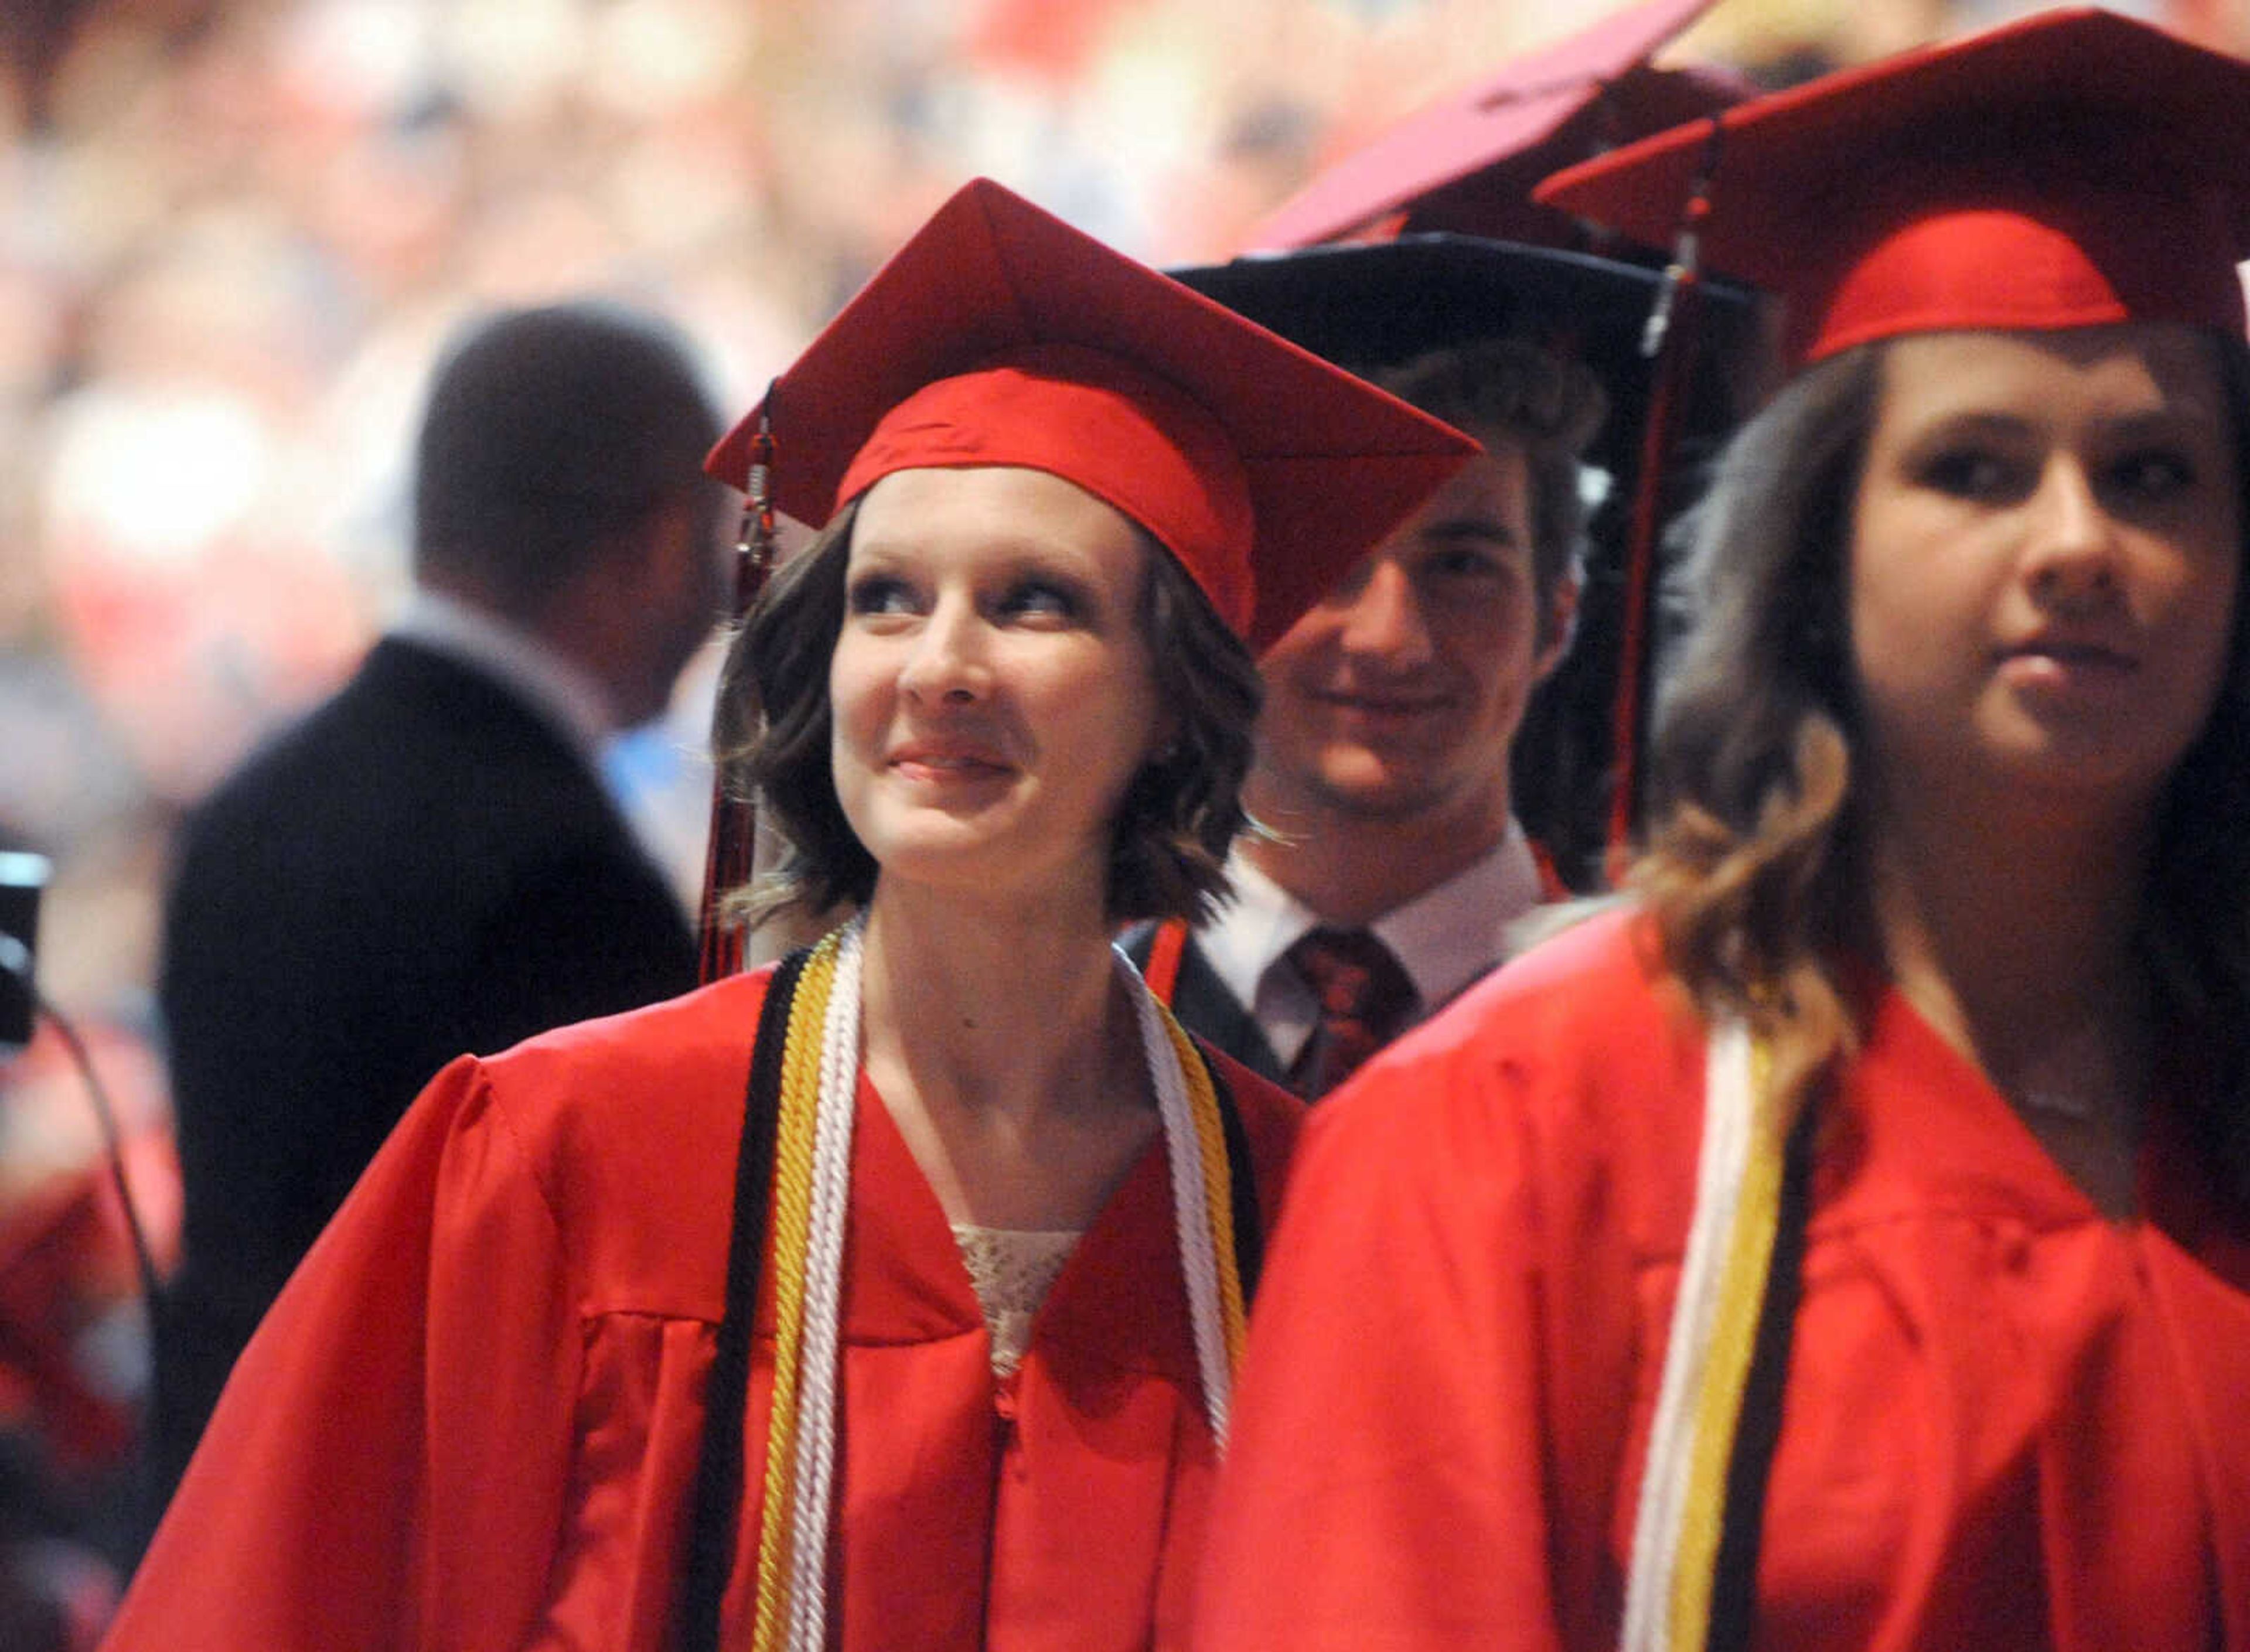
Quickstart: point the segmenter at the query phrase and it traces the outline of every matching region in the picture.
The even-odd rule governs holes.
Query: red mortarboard
[[[1531,189],[1540,179],[1564,166],[1645,134],[1713,113],[1755,93],[1750,83],[1715,66],[1660,70],[1649,65],[1650,56],[1697,20],[1715,0],[1645,0],[1561,42],[1524,56],[1441,104],[1420,112],[1322,171],[1301,191],[1253,229],[1246,244],[1261,251],[1351,237],[1387,216],[1404,214],[1400,232],[1442,231],[1586,251],[1584,231],[1565,214],[1532,203]]]
[[[770,420],[774,503],[814,526],[885,474],[907,468],[1011,465],[1050,471],[1089,490],[1148,528],[1180,561],[1230,625],[1258,649],[1280,635],[1350,564],[1476,451],[1462,435],[1110,249],[989,181],[977,180],[955,195],[832,321],[751,414],[714,449],[706,467],[719,478],[746,487],[761,415]]]
[[[2108,11],[2049,12],[1971,38],[1829,75],[1572,168],[1539,187],[1539,198],[1656,245],[1668,244],[1701,188],[1701,258],[1785,298],[1791,361],[1806,363],[1860,342],[1910,333],[1974,328],[2063,328],[2132,320],[2186,321],[2241,334],[2246,318],[2236,263],[2250,253],[2250,65]]]

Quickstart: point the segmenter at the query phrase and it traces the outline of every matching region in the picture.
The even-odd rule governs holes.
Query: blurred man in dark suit
[[[610,305],[580,304],[505,313],[467,331],[437,372],[419,436],[415,470],[414,596],[345,688],[220,786],[187,823],[166,913],[161,998],[169,1029],[185,1202],[184,1261],[157,1314],[153,1468],[160,1503],[183,1467],[236,1356],[280,1287],[421,1084],[456,1054],[495,1051],[537,1030],[684,992],[695,980],[691,936],[677,897],[603,787],[595,763],[608,735],[656,715],[721,609],[725,493],[700,471],[719,423],[683,341],[653,320]]]

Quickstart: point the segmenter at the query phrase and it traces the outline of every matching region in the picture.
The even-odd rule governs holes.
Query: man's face
[[[1278,828],[1309,814],[1404,821],[1449,816],[1470,831],[1496,829],[1508,814],[1508,753],[1534,686],[1559,657],[1575,590],[1564,581],[1543,628],[1535,583],[1529,467],[1516,444],[1487,431],[1487,452],[1469,463],[1412,518],[1370,554],[1261,658],[1267,697],[1260,720],[1252,802]]]

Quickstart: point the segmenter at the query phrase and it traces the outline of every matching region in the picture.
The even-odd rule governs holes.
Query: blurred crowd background
[[[341,680],[404,590],[407,442],[434,351],[465,313],[497,304],[603,292],[669,313],[698,341],[724,408],[744,407],[873,266],[967,176],[988,173],[1127,251],[1159,264],[1218,258],[1321,165],[1427,101],[1610,9],[1598,0],[0,0],[0,844],[52,857],[38,963],[42,988],[80,1028],[129,1139],[128,1169],[161,1260],[177,1220],[168,1171],[162,1034],[150,1010],[156,916],[174,823],[255,740]],[[136,1293],[83,1083],[59,1036],[47,1031],[0,1068],[0,1537],[43,1525],[8,1463],[29,1449],[48,1490],[95,1509],[128,1463],[142,1358]],[[1726,0],[1670,56],[1723,60],[1773,86],[2030,9],[1992,0]],[[685,891],[700,871],[709,663],[687,675],[671,719],[619,743],[612,774]],[[2137,10],[2213,44],[2250,47],[2250,0],[2180,0]]]

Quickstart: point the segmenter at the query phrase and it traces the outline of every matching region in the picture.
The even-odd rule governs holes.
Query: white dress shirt
[[[1443,1005],[1508,955],[1508,930],[1547,896],[1539,863],[1521,825],[1514,822],[1494,850],[1458,874],[1366,926],[1398,956],[1417,990],[1416,1020]],[[1294,943],[1321,923],[1318,915],[1254,867],[1238,850],[1226,865],[1234,898],[1211,923],[1197,931],[1196,942],[1224,985],[1253,1015],[1284,1069],[1294,1061],[1318,1018],[1318,1003],[1295,969],[1282,956]]]

